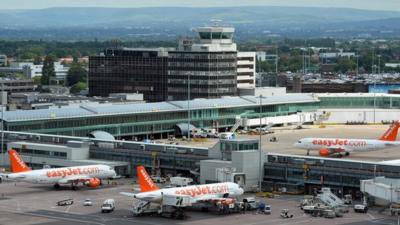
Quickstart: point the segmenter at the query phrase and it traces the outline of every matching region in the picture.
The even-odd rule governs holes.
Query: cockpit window
[[[302,143],[299,139],[298,143]]]

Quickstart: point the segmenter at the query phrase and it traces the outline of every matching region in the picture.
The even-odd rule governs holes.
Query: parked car
[[[87,198],[87,200],[86,198],[83,204],[85,206],[92,206],[92,202],[91,199]]]
[[[369,208],[365,205],[361,204],[357,204],[355,205],[354,206],[354,211],[360,213],[367,213],[368,209]]]

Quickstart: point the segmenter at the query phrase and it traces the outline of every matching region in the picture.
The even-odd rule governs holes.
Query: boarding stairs
[[[328,206],[333,207],[337,207],[343,205],[344,205],[344,203],[342,199],[341,199],[331,192],[330,188],[322,188],[320,194],[318,194],[317,198],[322,202]]]
[[[237,117],[236,117],[234,126],[230,129],[230,132],[233,133],[242,125],[242,119],[239,117],[241,116]]]

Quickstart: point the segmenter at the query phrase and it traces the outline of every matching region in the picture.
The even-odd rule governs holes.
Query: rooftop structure
[[[30,110],[20,110],[4,113],[5,126],[7,130],[81,136],[85,136],[89,133],[95,130],[101,130],[106,131],[116,136],[148,135],[173,133],[177,124],[187,122],[188,117],[187,109],[188,101],[171,101],[169,102],[147,103],[131,104],[86,104],[76,105],[72,107],[64,107],[52,109]],[[259,116],[259,98],[252,96],[245,96],[241,97],[227,97],[215,99],[196,99],[190,101],[191,123],[197,127],[222,128],[227,128],[233,126],[236,122],[236,117],[246,111],[246,118],[255,118]],[[304,94],[289,94],[291,95],[272,96],[262,101],[262,116],[282,116],[292,114],[301,111],[317,111],[319,100],[310,95]]]

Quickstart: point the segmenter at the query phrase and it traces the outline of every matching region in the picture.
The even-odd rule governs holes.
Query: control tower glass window
[[[233,34],[234,33],[223,32],[221,38],[222,39],[231,39]]]
[[[203,39],[211,39],[211,33],[209,32],[199,32],[200,38]]]
[[[221,38],[221,34],[223,33],[219,32],[213,32],[212,35],[212,39],[220,39]]]

